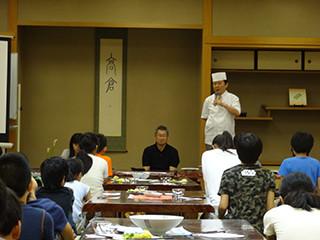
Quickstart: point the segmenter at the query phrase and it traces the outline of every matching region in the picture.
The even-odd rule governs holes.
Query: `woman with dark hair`
[[[222,175],[225,170],[241,163],[238,158],[236,150],[234,149],[232,136],[229,132],[225,131],[222,134],[218,135],[214,138],[212,143],[213,149],[207,151],[203,153],[202,158],[202,169],[205,188],[206,194],[207,197],[214,206],[218,205],[220,200],[220,196],[218,194],[221,178]]]
[[[315,192],[315,188],[310,178],[305,173],[295,172],[297,173],[292,173],[286,176],[282,181],[280,189],[280,201],[283,205],[272,209],[265,214],[264,219],[264,233],[268,239],[287,240],[300,240],[305,238],[309,240],[318,240],[320,235],[320,197]]]
[[[231,135],[228,131],[224,131],[223,133],[218,135],[213,139],[213,144],[212,142],[213,148],[213,149],[218,148],[224,151],[228,151],[228,149],[234,149],[234,145],[232,136]]]
[[[80,150],[79,144],[82,136],[84,134],[80,133],[74,133],[71,137],[69,143],[69,149],[64,149],[61,155],[62,158],[67,159],[75,157],[79,152]]]

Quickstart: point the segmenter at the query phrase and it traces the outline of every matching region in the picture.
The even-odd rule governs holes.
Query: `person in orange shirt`
[[[101,134],[97,134],[97,136],[99,143],[96,156],[100,157],[107,161],[108,165],[108,176],[112,176],[113,175],[112,170],[112,162],[111,158],[105,155],[105,154],[107,151],[107,139],[105,135]]]

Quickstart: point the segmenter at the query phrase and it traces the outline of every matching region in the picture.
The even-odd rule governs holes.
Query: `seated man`
[[[313,146],[314,140],[312,135],[308,133],[304,132],[297,132],[292,136],[291,141],[291,150],[294,156],[290,158],[285,159],[282,163],[279,170],[279,175],[283,177],[291,173],[296,172],[300,172],[304,173],[310,177],[312,181],[314,186],[318,186],[318,189],[320,189],[320,162],[316,159],[309,156],[309,154]]]
[[[155,139],[156,143],[144,149],[142,158],[142,162],[143,166],[146,171],[175,171],[179,163],[179,157],[178,152],[175,148],[168,144],[167,145],[169,133],[167,127],[163,126],[159,126],[155,132]]]
[[[28,163],[28,161],[25,156],[19,153],[8,153],[0,157],[0,178],[10,189],[14,191],[20,202],[22,207],[22,220],[20,240],[29,239],[37,240],[44,239],[49,240],[54,239],[53,222],[52,218],[47,212],[42,209],[32,207],[26,204],[27,202],[27,198],[32,189],[31,172]]]
[[[239,158],[242,164],[230,168],[224,171],[222,176],[219,194],[221,198],[219,206],[219,218],[239,219],[243,219],[248,221],[261,232],[263,232],[263,217],[266,211],[270,209],[274,206],[274,195],[275,183],[273,174],[270,170],[262,168],[258,165],[256,163],[262,151],[262,142],[257,136],[251,133],[243,133],[235,137],[235,144]],[[228,210],[228,213],[225,217],[226,210]]]

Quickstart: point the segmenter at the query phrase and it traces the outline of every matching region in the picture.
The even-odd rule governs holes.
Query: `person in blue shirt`
[[[280,176],[283,177],[291,173],[300,172],[304,173],[310,177],[314,186],[320,187],[320,162],[316,159],[309,156],[310,153],[313,146],[314,142],[313,136],[309,133],[305,132],[296,132],[291,139],[291,150],[293,154],[293,157],[288,158],[284,160],[280,166],[279,173]]]
[[[15,194],[0,180],[0,207],[1,205],[0,212],[0,239],[10,240],[14,240],[19,239],[21,230],[21,224],[22,212],[20,203]]]
[[[52,240],[54,239],[53,222],[52,218],[45,210],[37,208],[27,205],[27,198],[31,189],[32,185],[31,180],[31,173],[27,158],[23,154],[17,153],[7,153],[0,157],[0,179],[15,193],[19,200],[21,204],[22,210],[22,220],[20,240],[25,240],[42,240],[40,239]]]
[[[47,198],[53,201],[61,207],[64,211],[66,217],[68,221],[74,230],[76,229],[72,217],[72,208],[74,200],[73,192],[71,188],[64,187],[65,180],[69,172],[68,164],[67,164],[66,160],[60,157],[52,157],[45,160],[40,166],[41,177],[43,182],[43,187],[41,187],[37,190],[36,195],[37,199],[43,198]]]
[[[66,217],[63,209],[57,204],[51,200],[47,198],[43,198],[37,199],[35,195],[35,193],[38,187],[36,180],[32,177],[32,189],[28,197],[28,202],[26,203],[30,206],[43,209],[49,213],[53,220],[54,224],[54,230],[55,236],[61,236],[62,239],[67,240],[73,240],[74,238],[74,234],[73,230]]]

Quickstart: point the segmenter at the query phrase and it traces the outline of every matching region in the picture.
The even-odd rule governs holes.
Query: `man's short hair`
[[[312,135],[310,133],[304,132],[297,132],[292,136],[291,141],[291,146],[293,150],[297,153],[304,153],[309,154],[312,148],[314,143],[314,139]]]
[[[31,180],[31,173],[28,162],[26,156],[20,153],[7,153],[0,157],[0,177],[5,184],[14,191],[16,195],[20,198],[26,193],[29,184]]]
[[[0,191],[1,207],[0,212],[1,210],[0,227],[0,236],[6,236],[10,234],[13,228],[17,225],[20,220],[21,222],[22,215],[22,211],[21,206],[14,192],[10,189],[6,187],[4,183],[0,180]]]
[[[98,139],[98,147],[97,151],[98,153],[102,151],[107,145],[107,137],[105,135],[101,134],[98,134],[96,135]]]
[[[83,150],[87,153],[92,153],[96,148],[98,144],[98,139],[96,135],[97,134],[91,133],[86,133],[82,135],[79,145],[81,147],[79,148]]]
[[[236,136],[236,147],[239,158],[241,162],[249,165],[252,165],[256,163],[259,157],[262,152],[263,146],[262,142],[259,137],[252,133],[242,133]]]
[[[44,187],[51,190],[57,189],[62,187],[61,184],[64,178],[68,177],[68,173],[69,169],[66,160],[60,157],[56,156],[57,157],[52,157],[48,159],[47,159],[43,162],[42,163],[40,167],[41,176],[43,183]]]
[[[162,131],[166,131],[167,135],[169,135],[169,131],[167,127],[163,125],[161,125],[157,127],[155,131],[155,133],[156,135],[159,130]]]

